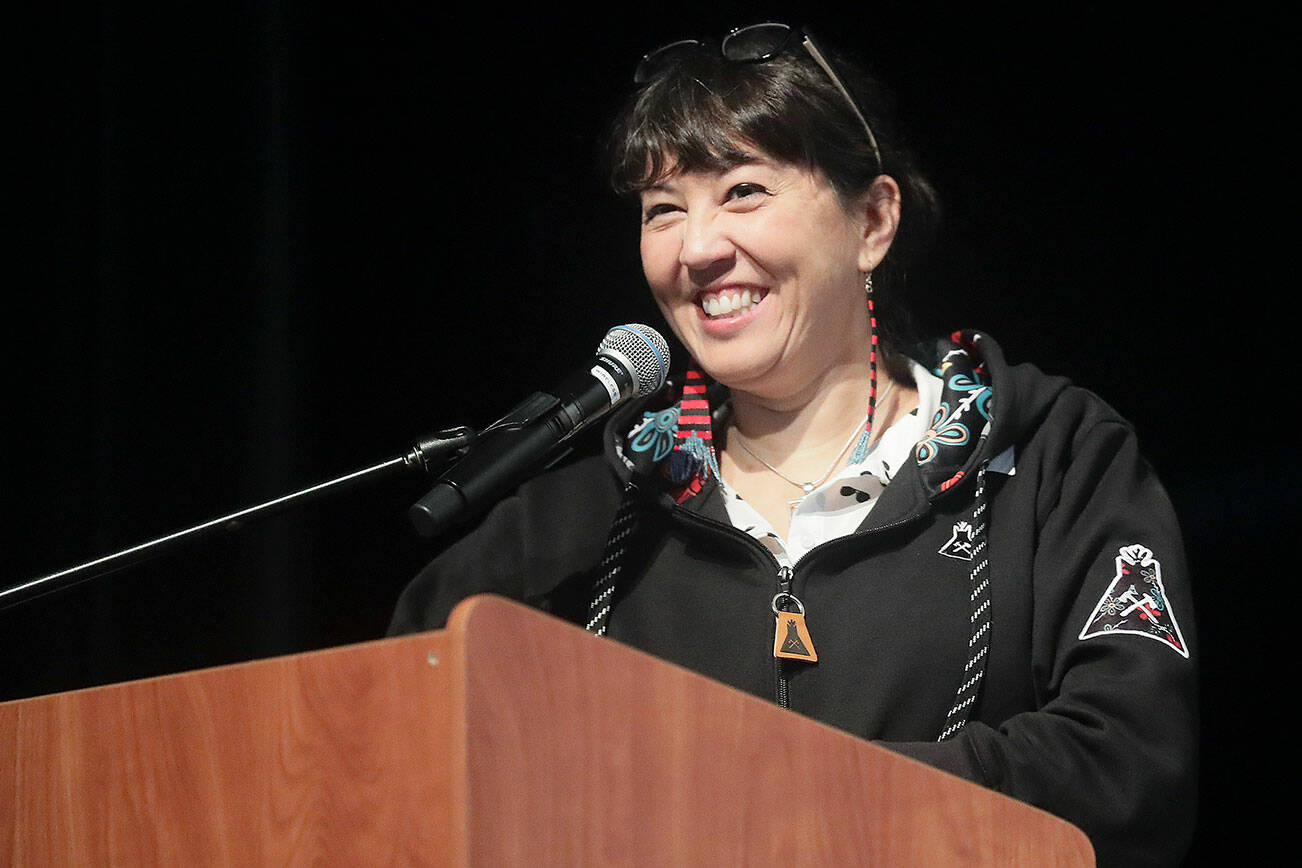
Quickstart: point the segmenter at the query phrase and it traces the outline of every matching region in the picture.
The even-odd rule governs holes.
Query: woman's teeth
[[[759,290],[729,290],[703,296],[701,304],[708,318],[716,318],[734,315],[749,309],[760,302],[763,296]]]

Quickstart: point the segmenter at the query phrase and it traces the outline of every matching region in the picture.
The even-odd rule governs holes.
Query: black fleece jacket
[[[1183,543],[1170,501],[1140,452],[1133,428],[1093,394],[1027,365],[1008,366],[991,338],[970,334],[982,353],[994,395],[992,428],[964,457],[962,466],[920,468],[916,456],[898,471],[857,533],[816,547],[796,564],[790,589],[803,603],[818,663],[785,663],[783,669],[787,707],[1062,816],[1089,834],[1101,865],[1179,864],[1192,834],[1196,805],[1196,642]],[[774,617],[769,607],[779,582],[777,562],[757,541],[731,526],[715,483],[679,505],[663,492],[650,494],[611,607],[608,636],[762,697],[775,699]],[[634,404],[608,425],[607,452],[530,480],[419,574],[398,600],[391,634],[441,627],[454,604],[473,593],[498,592],[582,624],[603,546],[630,470],[615,454],[616,432],[627,432],[639,408]],[[972,561],[955,556],[953,541],[978,517],[986,523],[991,628],[979,697],[964,728],[937,743],[969,658]],[[980,469],[987,468],[982,498],[974,498]]]

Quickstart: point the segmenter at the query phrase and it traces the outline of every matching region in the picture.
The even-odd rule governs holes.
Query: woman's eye
[[[660,203],[652,205],[645,210],[643,217],[645,223],[649,223],[657,217],[663,214],[669,213],[677,209],[675,206],[669,203]]]
[[[749,182],[743,182],[732,187],[728,190],[727,199],[740,199],[749,197],[755,195],[768,193],[762,185]]]

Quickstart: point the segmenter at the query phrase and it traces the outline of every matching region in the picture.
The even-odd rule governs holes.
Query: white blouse
[[[915,410],[897,420],[874,442],[861,461],[847,465],[829,480],[802,499],[792,515],[788,537],[784,541],[774,530],[771,524],[720,477],[720,484],[729,518],[734,526],[756,538],[774,554],[780,565],[791,567],[811,549],[822,543],[854,532],[864,520],[899,467],[907,461],[916,443],[921,439],[940,404],[942,381],[921,365],[911,361],[911,372],[918,389],[919,405]],[[800,492],[792,486],[793,501]]]

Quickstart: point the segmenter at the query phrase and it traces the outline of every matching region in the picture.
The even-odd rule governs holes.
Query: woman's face
[[[869,349],[868,317],[862,274],[876,266],[888,247],[894,226],[884,233],[869,204],[852,214],[821,175],[757,154],[754,160],[723,172],[672,173],[642,194],[641,257],[646,278],[668,323],[707,374],[732,388],[772,397],[794,394],[835,366],[866,360]]]

